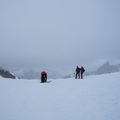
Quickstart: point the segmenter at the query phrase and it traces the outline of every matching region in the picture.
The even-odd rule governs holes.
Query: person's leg
[[[76,73],[75,79],[77,79],[77,74],[79,73]]]
[[[45,79],[45,75],[43,78],[44,83],[45,81],[46,83]]]
[[[78,77],[80,80],[80,73],[78,73]]]
[[[47,78],[45,76],[44,81],[45,82],[47,82]]]
[[[83,73],[81,73],[81,79],[83,79]]]
[[[44,81],[43,77],[41,77],[41,83],[45,82]]]

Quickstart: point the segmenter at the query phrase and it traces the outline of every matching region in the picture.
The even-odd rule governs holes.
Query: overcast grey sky
[[[19,66],[19,67],[26,66],[38,67],[43,66],[44,68],[50,66],[48,67],[59,68],[72,69],[78,65],[82,65],[90,69],[96,66],[101,62],[105,60],[116,61],[120,61],[120,52],[119,54],[120,48],[120,0],[0,0],[0,65],[7,65],[12,67]]]

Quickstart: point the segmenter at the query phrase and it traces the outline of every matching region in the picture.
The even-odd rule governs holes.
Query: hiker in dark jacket
[[[79,78],[80,80],[80,73],[81,69],[77,66],[76,68],[75,79]]]
[[[81,70],[81,74],[80,72],[81,76],[81,79],[83,79],[83,75],[85,71],[84,67],[82,65]]]
[[[42,73],[41,71],[41,83],[47,82],[47,72],[43,71]]]

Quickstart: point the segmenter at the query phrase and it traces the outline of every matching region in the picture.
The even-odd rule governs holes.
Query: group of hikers
[[[75,75],[75,79],[78,79],[76,78],[81,79],[79,78],[83,79],[83,75],[85,71],[84,67],[82,65],[81,68],[77,66],[76,68]]]
[[[84,67],[83,66],[79,67],[77,65],[75,72],[75,79],[78,79],[76,78],[81,79],[79,78],[83,79],[83,75],[85,71]],[[47,81],[47,72],[46,71],[42,71],[41,74],[41,83],[46,83]]]

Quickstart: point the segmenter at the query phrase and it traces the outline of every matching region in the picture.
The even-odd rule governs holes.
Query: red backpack
[[[41,73],[41,77],[45,75],[46,75],[48,74],[44,71],[42,72]]]

